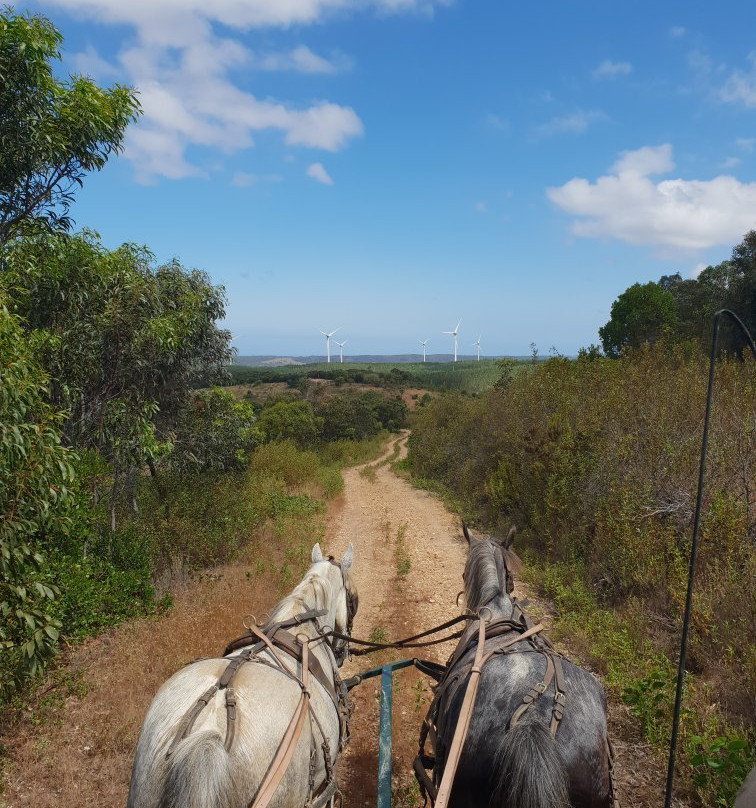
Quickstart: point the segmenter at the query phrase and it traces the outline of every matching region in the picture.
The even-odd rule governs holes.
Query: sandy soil
[[[108,808],[125,805],[131,758],[142,716],[159,685],[182,664],[196,657],[216,654],[227,640],[239,634],[242,617],[250,612],[263,613],[284,593],[274,577],[254,571],[253,554],[247,559],[189,584],[166,617],[130,623],[74,650],[68,666],[72,684],[48,714],[38,705],[25,716],[3,724],[0,739],[6,750],[0,808],[71,806]],[[350,540],[354,544],[356,577],[360,601],[354,636],[397,638],[413,634],[455,616],[466,547],[457,521],[436,497],[411,487],[384,462],[345,471],[345,491],[330,511],[326,547],[339,557]],[[367,680],[353,691],[352,742],[337,768],[346,807],[375,805],[377,755],[379,678]],[[411,769],[419,728],[432,695],[427,680],[410,667],[394,675],[394,805],[401,808],[419,805]],[[623,808],[660,806],[665,762],[641,743],[622,705],[611,705],[612,736],[616,751],[619,794]],[[344,677],[406,655],[386,651],[346,662]],[[515,595],[530,598],[533,615],[548,620],[549,608],[518,585]],[[443,662],[449,656],[453,642],[423,650],[421,656]],[[406,436],[400,437],[402,455],[405,451]]]

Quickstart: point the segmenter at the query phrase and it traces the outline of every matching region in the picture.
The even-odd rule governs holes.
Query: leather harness
[[[541,635],[543,624],[533,625],[517,600],[512,598],[514,608],[512,618],[486,621],[479,612],[477,621],[468,626],[447,663],[444,673],[435,689],[434,697],[421,729],[418,754],[413,765],[422,795],[438,808],[444,808],[448,803],[456,770],[470,723],[482,669],[486,662],[497,654],[537,652],[546,657],[546,669],[542,681],[531,687],[511,717],[508,729],[513,728],[531,706],[548,688],[554,681],[554,701],[550,726],[550,735],[555,736],[564,713],[565,702],[564,677],[561,658],[547,639]],[[440,747],[439,738],[445,737],[448,704],[467,680],[462,706],[448,751]],[[430,741],[431,753],[426,752],[426,741]],[[516,647],[520,642],[527,643],[526,647]],[[427,770],[432,770],[432,778],[428,775]],[[447,709],[441,711],[442,703]]]
[[[308,621],[315,621],[327,614],[327,610],[310,610],[270,626],[263,632],[256,624],[250,627],[248,633],[228,644],[223,653],[224,659],[242,648],[241,653],[232,657],[217,682],[205,691],[182,717],[165,756],[170,759],[180,741],[188,735],[201,712],[219,691],[224,691],[227,721],[224,745],[227,751],[231,749],[234,740],[238,718],[233,681],[240,668],[248,662],[263,664],[281,672],[300,686],[301,695],[285,734],[249,808],[265,808],[270,802],[293,756],[307,716],[317,727],[322,740],[321,746],[326,776],[325,781],[316,789],[314,784],[316,763],[315,732],[311,731],[312,745],[309,769],[309,797],[305,808],[319,808],[339,793],[334,778],[329,744],[324,731],[310,704],[310,677],[320,683],[334,705],[339,720],[339,751],[343,750],[349,739],[348,720],[353,706],[347,695],[347,689],[334,667],[331,677],[327,675],[319,661],[310,651],[308,641],[303,642],[288,629]],[[356,603],[347,591],[347,635],[351,629]],[[301,678],[289,670],[284,663],[282,653],[301,664]],[[325,634],[319,630],[319,636],[311,641],[325,641]],[[337,561],[329,558],[334,565],[341,566]],[[267,651],[268,657],[260,655]]]

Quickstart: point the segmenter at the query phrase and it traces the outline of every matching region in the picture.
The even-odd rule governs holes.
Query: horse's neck
[[[297,633],[303,633],[310,637],[316,636],[319,632],[319,627],[333,628],[335,620],[335,608],[334,599],[331,595],[331,585],[329,581],[321,576],[308,575],[295,589],[290,595],[280,602],[272,614],[269,622],[282,622],[307,612],[325,610],[326,614],[320,616],[315,619],[307,620],[297,627]]]
[[[491,610],[491,620],[507,619],[511,619],[514,609],[512,601],[506,593],[501,593],[482,608],[487,608]]]

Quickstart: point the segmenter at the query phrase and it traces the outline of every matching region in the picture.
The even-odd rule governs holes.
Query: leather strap
[[[323,609],[317,610],[312,609],[298,614],[284,621],[272,625],[267,628],[266,632],[269,636],[274,634],[279,628],[290,628],[308,621],[313,620],[328,614],[327,610]],[[254,642],[255,633],[250,629],[248,633],[230,642],[224,650],[222,656],[228,656],[235,651],[250,645]]]
[[[302,650],[305,644],[299,642],[294,635],[282,628],[276,630],[272,637],[272,643],[277,647],[279,647],[300,662],[304,661]],[[337,701],[337,695],[332,681],[325,673],[317,657],[313,654],[308,654],[308,668],[313,677],[321,684],[334,702],[335,705]]]
[[[474,661],[454,735],[435,802],[436,808],[446,808],[451,794],[451,790],[464,743],[466,739],[477,692],[484,656],[484,651],[486,635],[486,623],[480,618],[476,652]]]
[[[272,799],[287,769],[297,745],[308,711],[310,694],[308,689],[310,676],[308,663],[309,649],[307,644],[302,645],[302,668],[301,683],[302,691],[301,696],[285,734],[254,800],[249,804],[251,808],[266,808]],[[272,645],[268,639],[269,650],[275,654]],[[260,632],[261,637],[265,636]]]
[[[171,743],[165,755],[166,759],[171,756],[179,742],[184,739],[190,731],[198,716],[213,697],[218,690],[217,683],[207,689],[197,700],[191,709],[186,713],[182,719]]]
[[[542,681],[531,687],[524,697],[522,703],[513,714],[510,721],[509,729],[512,729],[518,722],[521,717],[546,690],[554,677],[555,669],[554,664],[550,656],[546,654],[546,670]]]

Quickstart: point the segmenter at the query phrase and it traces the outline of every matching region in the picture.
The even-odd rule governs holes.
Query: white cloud
[[[321,183],[328,185],[333,185],[333,181],[322,164],[318,162],[319,163],[314,163],[309,166],[306,171],[307,176]]]
[[[756,108],[756,51],[749,53],[750,71],[736,70],[731,73],[719,91],[719,96],[722,101],[729,103],[740,103],[749,108]]]
[[[731,176],[719,176],[709,181],[672,179],[655,182],[650,179],[651,175],[670,172],[674,168],[671,145],[664,144],[623,153],[607,175],[599,177],[594,183],[582,178],[574,178],[562,186],[547,189],[547,196],[557,207],[578,218],[573,222],[572,231],[577,236],[593,238],[612,238],[638,245],[649,245],[676,251],[694,251],[722,244],[730,244],[756,225],[756,183],[741,183]]]
[[[593,72],[593,77],[597,79],[612,79],[619,76],[628,75],[632,70],[632,65],[628,62],[614,62],[610,60],[604,60]]]
[[[339,54],[335,54],[330,61],[316,54],[306,46],[301,45],[286,53],[270,53],[258,58],[259,68],[266,71],[278,71],[299,72],[309,74],[334,74],[349,69],[352,65],[348,58]]]
[[[756,146],[756,138],[736,138],[735,144],[738,148],[745,152],[750,153],[754,150],[754,146]]]
[[[727,170],[735,168],[741,164],[741,159],[737,157],[733,156],[729,156],[722,161],[720,165],[721,169]]]
[[[487,208],[486,203],[481,201],[481,202],[476,203],[475,208],[476,212],[483,214],[487,212]]]
[[[101,79],[108,79],[117,75],[119,70],[109,63],[100,56],[92,45],[88,44],[85,50],[76,54],[71,57],[72,66],[77,73],[88,76]]]
[[[698,278],[702,271],[707,268],[708,264],[704,262],[698,262],[689,272],[687,276],[693,279]]]
[[[51,4],[87,20],[133,27],[134,35],[110,65],[91,46],[72,59],[77,70],[130,83],[138,89],[145,114],[127,133],[125,156],[133,162],[138,181],[150,182],[161,176],[174,179],[202,174],[192,150],[201,147],[229,153],[252,146],[255,132],[278,129],[288,145],[336,151],[363,132],[363,124],[354,109],[325,99],[300,105],[259,98],[237,85],[235,74],[241,68],[263,67],[313,73],[331,73],[348,67],[348,59],[337,54],[328,60],[301,44],[282,54],[269,54],[260,60],[241,40],[241,35],[255,28],[300,26],[322,22],[332,15],[372,9],[381,13],[431,13],[451,0],[238,0],[107,0],[49,0]]]
[[[322,21],[333,14],[360,10],[370,5],[378,11],[391,13],[412,12],[432,13],[436,7],[449,5],[450,0],[215,0],[211,4],[204,0],[97,0],[49,0],[53,4],[71,11],[80,12],[106,22],[133,23],[140,21],[151,28],[154,22],[170,20],[175,24],[173,29],[154,30],[155,37],[171,38],[176,35],[177,29],[192,18],[212,19],[230,28],[243,29],[314,24]]]
[[[682,26],[674,26],[669,31],[670,35],[675,38],[680,38],[686,35],[686,28]]]
[[[636,150],[620,152],[621,156],[610,169],[613,173],[620,175],[633,174],[642,176],[666,173],[672,170],[675,166],[672,156],[672,148],[670,144],[664,144],[655,147],[647,146]]]
[[[595,121],[606,119],[606,114],[599,110],[593,110],[585,111],[579,110],[575,112],[564,116],[556,117],[544,124],[537,126],[534,131],[537,136],[545,137],[562,134],[581,134],[588,130],[589,126]]]

